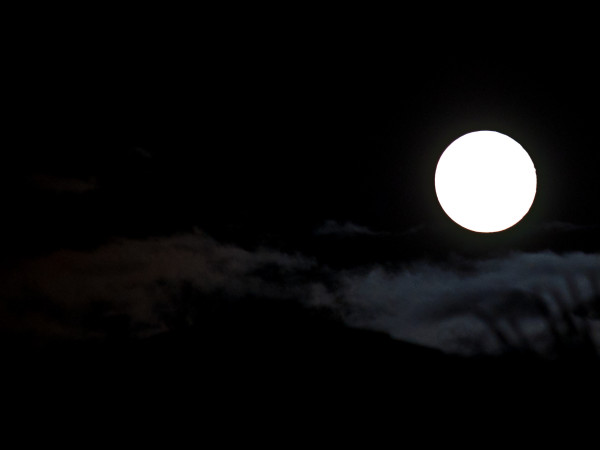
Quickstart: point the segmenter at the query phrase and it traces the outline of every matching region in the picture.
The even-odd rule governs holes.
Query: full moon
[[[454,141],[448,146],[439,159],[435,174],[435,189],[441,207],[450,218],[459,225],[469,230],[482,233],[498,232],[511,227],[517,223],[526,215],[534,201],[537,185],[536,169],[528,154],[520,144],[506,135],[492,131],[476,131],[464,135]]]

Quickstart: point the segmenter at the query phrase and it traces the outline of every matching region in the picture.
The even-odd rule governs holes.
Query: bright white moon
[[[435,176],[435,188],[438,199],[443,209],[450,218],[459,225],[472,231],[486,233],[502,231],[514,225],[522,219],[529,210],[536,194],[537,180],[534,164],[528,154],[518,142],[503,134],[492,131],[478,131],[464,135],[451,143],[441,156],[437,165]]]

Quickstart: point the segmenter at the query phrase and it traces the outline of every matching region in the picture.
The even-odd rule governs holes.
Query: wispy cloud
[[[548,222],[542,225],[542,229],[545,231],[554,232],[574,232],[584,230],[589,230],[594,229],[599,227],[599,225],[584,225],[567,222],[561,221],[551,221],[553,222]]]
[[[42,332],[67,336],[82,336],[89,334],[88,323],[95,315],[127,317],[133,330],[142,330],[150,334],[166,329],[159,312],[168,308],[182,283],[189,283],[201,294],[220,293],[224,296],[233,298],[253,295],[265,298],[295,298],[306,296],[311,287],[302,277],[303,272],[311,270],[316,263],[306,258],[265,249],[250,252],[236,246],[221,244],[205,234],[199,233],[144,240],[122,239],[89,252],[62,250],[17,265],[0,279],[3,289],[3,301],[0,305],[0,328],[16,331]],[[95,331],[100,335],[106,331],[100,328]]]
[[[342,237],[349,236],[368,235],[372,236],[382,234],[377,232],[373,231],[366,227],[349,222],[341,223],[331,220],[329,220],[315,230],[315,234],[318,235],[341,236]]]
[[[29,184],[38,189],[60,193],[67,193],[80,194],[92,191],[98,188],[98,181],[93,177],[83,179],[81,178],[67,177],[48,174],[36,174],[29,177],[28,180]]]

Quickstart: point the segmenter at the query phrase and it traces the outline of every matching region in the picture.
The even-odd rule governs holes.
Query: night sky
[[[540,397],[553,395],[552,374],[567,373],[585,384],[600,355],[600,228],[597,131],[598,69],[584,25],[579,36],[541,31],[525,36],[515,23],[509,37],[484,24],[471,28],[414,31],[407,16],[395,26],[327,19],[323,23],[291,15],[274,22],[256,11],[216,20],[207,15],[194,25],[132,13],[113,26],[103,21],[49,29],[47,33],[15,35],[7,92],[9,116],[1,166],[0,347],[9,370],[54,374],[53,380],[71,380],[85,392],[93,382],[124,392],[149,373],[145,387],[164,379],[202,397],[289,396],[312,392],[343,399],[348,392],[367,394],[360,380],[399,390],[442,392],[472,383],[483,389],[494,379],[512,380],[505,389],[537,390]],[[519,224],[501,233],[475,234],[455,224],[441,209],[434,191],[435,166],[442,152],[455,138],[476,130],[494,130],[512,137],[526,149],[536,166],[539,188],[532,208]]]

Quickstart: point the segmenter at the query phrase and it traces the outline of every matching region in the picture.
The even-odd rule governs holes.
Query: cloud
[[[144,158],[151,158],[154,156],[149,151],[140,147],[135,147],[133,150],[135,153]]]
[[[236,246],[222,244],[200,232],[145,240],[121,239],[90,252],[63,250],[18,264],[0,278],[3,289],[3,301],[0,305],[0,329],[69,337],[103,336],[121,317],[124,326],[130,327],[130,331],[140,335],[156,333],[165,329],[164,312],[174,308],[173,299],[184,284],[191,285],[200,296],[218,293],[227,298],[237,298],[254,295],[264,298],[298,298],[311,289],[310,282],[303,279],[303,273],[311,270],[316,263],[304,257],[265,249],[250,252]]]
[[[67,193],[80,194],[92,191],[98,188],[98,181],[93,177],[85,179],[70,177],[57,176],[48,174],[36,174],[31,176],[30,176],[28,180],[31,185],[38,189],[57,192],[58,193]]]
[[[556,317],[564,307],[578,324],[591,327],[594,340],[600,344],[600,321],[594,315],[585,316],[586,306],[600,295],[600,255],[580,253],[557,254],[552,252],[518,253],[484,259],[461,259],[439,264],[423,261],[392,268],[372,264],[358,269],[334,271],[305,256],[264,248],[251,251],[232,244],[221,243],[200,231],[192,233],[143,240],[125,239],[117,240],[91,251],[60,250],[31,260],[24,260],[2,275],[3,298],[0,304],[0,329],[51,336],[76,337],[104,337],[113,332],[142,337],[171,328],[173,315],[186,324],[193,324],[207,299],[217,298],[221,301],[258,298],[282,301],[297,300],[309,307],[325,307],[334,311],[350,326],[385,332],[396,338],[451,351],[502,351],[502,337],[513,343],[524,337],[542,344],[549,339],[548,315],[540,311],[541,300]],[[503,326],[508,331],[498,333]],[[468,348],[476,342],[477,348]]]
[[[562,232],[568,233],[569,232],[575,232],[585,230],[590,230],[598,228],[598,225],[581,225],[568,222],[558,221],[551,221],[553,222],[548,222],[542,225],[542,228],[544,231],[561,233]]]
[[[329,235],[347,237],[345,236],[372,235],[370,236],[381,234],[371,230],[366,227],[348,222],[342,224],[332,220],[329,220],[315,230],[315,235]]]
[[[521,321],[516,328],[533,340],[540,340],[539,333],[547,332],[547,317],[540,313],[538,301],[546,301],[550,308],[562,305],[573,310],[600,295],[600,254],[573,253],[561,255],[549,251],[536,253],[514,253],[507,256],[472,261],[464,260],[451,265],[436,265],[426,262],[415,263],[396,271],[376,267],[360,272],[340,275],[340,287],[336,295],[344,306],[346,320],[352,325],[386,332],[396,338],[440,348],[449,351],[464,351],[456,348],[457,340],[479,341],[484,351],[497,351],[499,344],[489,324],[482,320],[485,316],[499,325],[504,319]],[[600,329],[593,330],[600,346]]]

